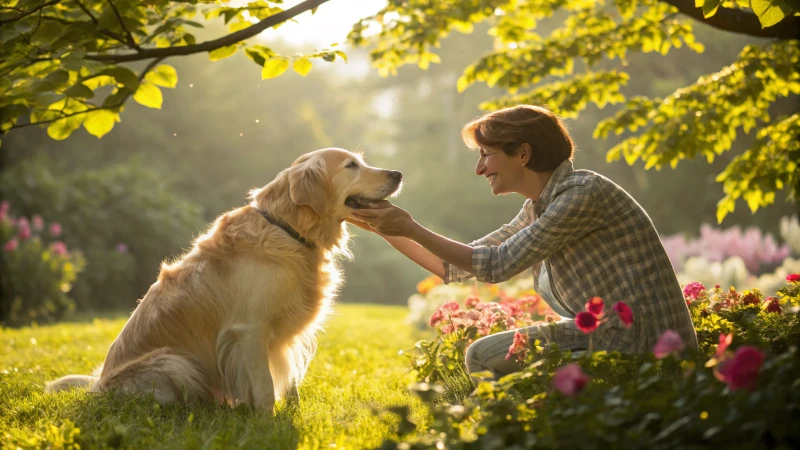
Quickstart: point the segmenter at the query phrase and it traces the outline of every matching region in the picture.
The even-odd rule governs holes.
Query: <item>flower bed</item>
[[[526,369],[493,381],[485,374],[476,374],[477,384],[466,378],[462,360],[447,360],[450,365],[427,373],[421,360],[436,360],[458,346],[465,349],[477,327],[466,326],[460,333],[444,333],[442,321],[434,321],[440,337],[431,344],[418,344],[410,359],[414,391],[431,404],[432,422],[422,433],[407,435],[402,448],[553,448],[685,448],[689,447],[754,448],[799,448],[800,430],[796,425],[800,415],[800,353],[796,345],[800,340],[800,274],[790,274],[779,291],[767,297],[756,289],[742,292],[690,283],[683,288],[698,335],[699,351],[685,348],[678,334],[670,330],[664,333],[648,355],[632,355],[600,351],[576,355],[536,342],[525,343],[520,338],[510,347],[509,356],[526,358]],[[583,330],[590,333],[603,323],[599,299],[589,299],[580,320]],[[415,429],[407,416],[401,422],[401,428]],[[383,448],[398,448],[397,442],[385,442]],[[617,314],[626,314],[623,305],[614,309]],[[456,312],[450,304],[441,310]]]

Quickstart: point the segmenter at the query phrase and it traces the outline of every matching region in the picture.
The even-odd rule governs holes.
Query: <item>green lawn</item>
[[[279,407],[275,417],[245,408],[232,409],[220,406],[201,406],[169,405],[161,408],[150,399],[118,394],[93,395],[77,390],[53,396],[43,396],[43,382],[71,373],[88,374],[102,361],[110,344],[124,323],[124,319],[96,320],[90,323],[67,323],[51,326],[0,331],[0,448],[70,448],[71,438],[83,448],[326,448],[360,448],[378,446],[386,437],[392,437],[398,417],[380,411],[387,406],[410,405],[419,422],[424,420],[424,406],[404,390],[406,365],[398,350],[411,347],[420,336],[402,322],[406,309],[401,307],[352,305],[338,305],[319,341],[319,350],[301,387],[302,403],[297,409]]]

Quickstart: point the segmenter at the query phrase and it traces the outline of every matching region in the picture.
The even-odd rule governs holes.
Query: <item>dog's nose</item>
[[[402,181],[402,172],[398,171],[389,171],[389,176],[393,179],[397,181]]]

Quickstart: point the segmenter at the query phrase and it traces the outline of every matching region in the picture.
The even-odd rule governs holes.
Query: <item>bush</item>
[[[154,280],[163,259],[180,253],[204,221],[199,207],[174,195],[163,178],[136,161],[104,168],[57,175],[47,167],[51,165],[45,160],[30,160],[17,165],[4,173],[0,181],[0,195],[8,199],[24,214],[41,213],[44,219],[61,222],[64,234],[71,243],[82,250],[86,259],[86,272],[75,285],[72,294],[80,309],[105,309],[130,308],[147,290]]]
[[[20,326],[32,323],[55,322],[76,306],[68,294],[84,265],[84,260],[79,252],[69,250],[66,244],[60,240],[60,226],[56,223],[49,226],[38,215],[31,218],[11,216],[9,203],[5,201],[0,204],[0,242],[3,246],[2,259],[0,266],[0,284],[3,288],[0,292],[0,326]]]
[[[741,292],[716,286],[710,290],[696,283],[684,289],[697,331],[700,350],[684,350],[677,333],[665,332],[651,354],[631,356],[613,352],[587,352],[579,356],[535,343],[530,347],[526,369],[494,381],[483,378],[464,398],[463,404],[448,404],[444,386],[422,382],[411,388],[430,404],[433,417],[430,428],[420,435],[407,436],[403,448],[686,448],[797,448],[800,444],[800,391],[796,390],[800,372],[800,353],[796,345],[800,340],[800,275],[790,275],[786,286],[769,298],[756,290]],[[416,428],[407,416],[400,423],[405,432]],[[382,448],[400,448],[396,442],[385,442]]]

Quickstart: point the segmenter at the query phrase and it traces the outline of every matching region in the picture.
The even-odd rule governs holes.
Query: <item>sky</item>
[[[360,19],[374,14],[386,5],[386,0],[330,0],[320,6],[313,16],[309,11],[295,17],[297,23],[289,22],[281,26],[276,30],[267,30],[258,37],[268,40],[273,40],[277,37],[291,44],[306,45],[312,45],[319,49],[329,47],[332,43],[344,44],[353,24]],[[288,9],[303,2],[299,0],[286,0],[281,8]],[[231,4],[247,4],[246,0],[231,1]]]

